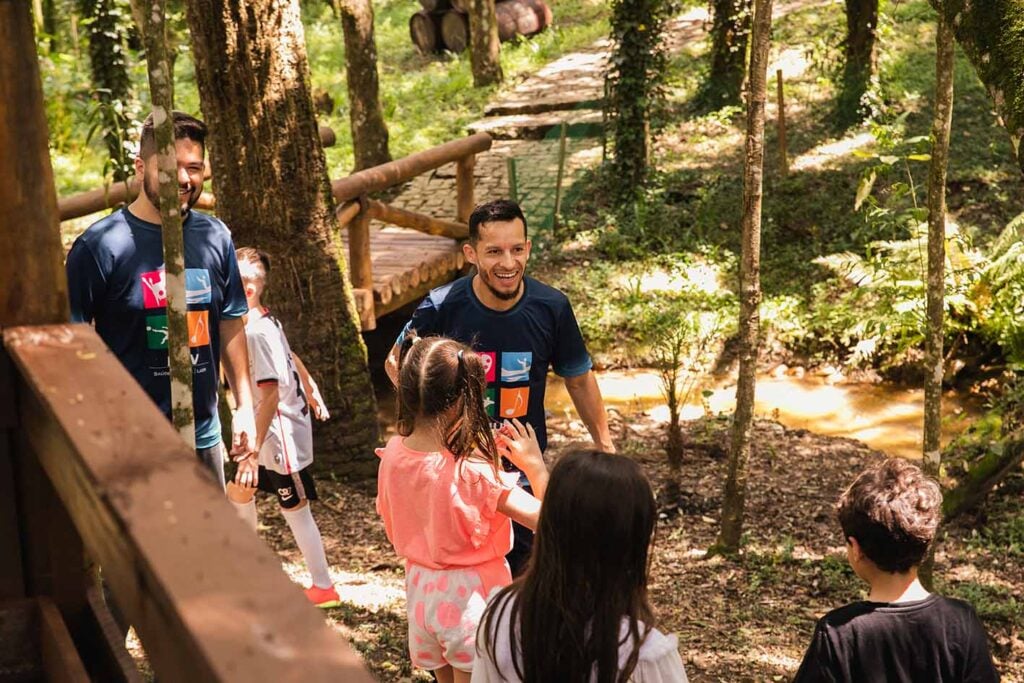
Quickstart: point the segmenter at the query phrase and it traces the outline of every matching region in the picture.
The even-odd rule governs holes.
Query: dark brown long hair
[[[433,420],[445,440],[445,446],[454,456],[457,461],[478,453],[497,469],[501,464],[484,403],[484,395],[486,387],[486,370],[481,357],[465,345],[444,337],[419,338],[413,329],[406,333],[399,355],[399,378],[397,396],[397,430],[402,437],[410,435],[419,420]]]
[[[648,558],[656,519],[656,506],[650,484],[637,463],[627,457],[591,451],[574,451],[561,458],[551,473],[527,572],[490,601],[481,624],[484,648],[495,663],[497,631],[507,612],[513,664],[518,679],[529,682],[588,683],[595,674],[597,683],[625,683],[638,663],[640,647],[655,622],[647,595]],[[619,668],[619,647],[629,641],[632,649],[623,666]],[[625,640],[619,637],[624,618],[627,628]],[[514,635],[517,624],[520,635],[517,643]]]

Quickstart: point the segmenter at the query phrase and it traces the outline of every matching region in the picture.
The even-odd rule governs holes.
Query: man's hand
[[[253,452],[233,458],[239,464],[234,479],[234,483],[243,488],[252,489],[256,488],[258,481],[258,456]]]

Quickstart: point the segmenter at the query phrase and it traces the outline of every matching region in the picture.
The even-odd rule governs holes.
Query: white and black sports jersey
[[[264,308],[260,311],[250,311],[245,327],[251,381],[255,387],[271,382],[278,384],[279,401],[278,407],[259,454],[259,464],[282,474],[297,472],[310,465],[313,459],[312,432],[310,410],[289,345],[280,323]],[[255,391],[257,401],[260,392]]]

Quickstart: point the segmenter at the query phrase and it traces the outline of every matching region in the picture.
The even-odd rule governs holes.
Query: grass
[[[497,88],[473,88],[468,52],[461,55],[422,56],[415,50],[408,33],[408,19],[418,6],[409,0],[386,0],[375,4],[375,24],[382,105],[389,130],[391,154],[396,158],[463,136],[465,125],[482,116],[484,106]],[[59,197],[102,186],[105,151],[97,139],[87,144],[90,80],[84,41],[76,53],[41,54],[41,68],[51,136],[51,149]],[[348,114],[342,25],[327,2],[303,2],[303,17],[313,93],[329,93],[336,105],[334,113],[321,118],[321,123],[331,126],[337,134],[337,145],[326,150],[331,178],[343,176],[352,171],[353,156]],[[553,0],[554,25],[539,35],[503,45],[501,58],[507,84],[567,52],[583,48],[608,34],[607,6],[598,0]],[[178,45],[175,67],[175,107],[194,113],[201,113],[187,29],[182,15],[172,13],[168,20]],[[132,114],[141,120],[149,97],[144,59],[129,50],[134,94],[140,100],[133,105]]]

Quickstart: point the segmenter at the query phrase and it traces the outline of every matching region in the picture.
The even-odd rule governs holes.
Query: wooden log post
[[[563,183],[563,179],[565,168],[566,146],[567,140],[567,124],[564,120],[561,124],[560,131],[557,174],[556,179],[555,198],[552,219],[552,231],[553,237],[557,238],[559,229],[561,209]]]
[[[382,221],[400,227],[412,229],[431,235],[442,236],[459,240],[468,238],[468,225],[464,222],[457,222],[434,218],[382,203],[375,200],[368,200],[368,210],[372,219]]]
[[[422,54],[431,54],[439,52],[445,47],[442,39],[441,26],[442,14],[425,11],[415,12],[410,18],[409,25],[411,41]]]
[[[370,236],[370,225],[371,217],[368,200],[364,196],[359,199],[360,212],[350,221],[348,229],[349,233],[348,251],[352,285],[356,289],[374,290]],[[361,313],[360,317],[375,326],[375,321]]]
[[[456,167],[456,185],[457,201],[456,220],[468,225],[470,216],[475,206],[474,199],[474,183],[475,155],[471,154],[458,160]]]
[[[445,13],[441,20],[441,29],[442,41],[446,49],[454,53],[461,53],[468,47],[470,40],[470,27],[468,15],[463,12],[453,9]]]

